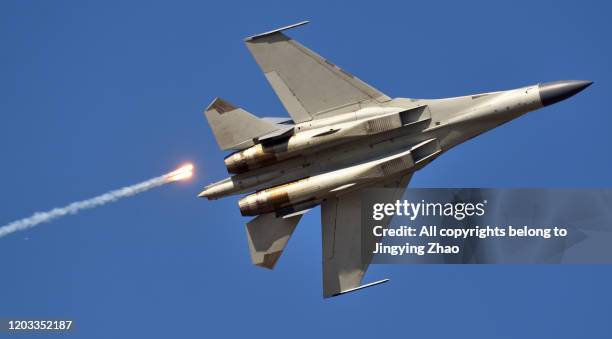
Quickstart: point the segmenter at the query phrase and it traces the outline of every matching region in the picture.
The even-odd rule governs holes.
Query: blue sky
[[[595,84],[572,99],[529,114],[454,149],[414,176],[413,187],[612,187],[611,116],[608,99],[612,89],[609,5],[602,2],[553,1],[473,2],[323,2],[172,2],[4,1],[0,3],[0,113],[1,195],[0,224],[162,174],[189,160],[196,164],[196,177],[191,182],[172,185],[0,239],[0,317],[74,318],[77,327],[74,337],[98,338],[139,336],[148,338],[233,336],[278,337],[369,337],[373,336],[503,338],[530,337],[610,337],[612,266],[436,266],[374,265],[369,271],[365,281],[391,277],[391,283],[330,300],[321,299],[320,217],[317,209],[303,218],[277,268],[272,272],[253,267],[249,260],[244,227],[234,198],[211,202],[195,198],[203,185],[226,176],[222,158],[201,111],[217,95],[261,116],[282,116],[286,113],[243,44],[243,37],[306,19],[312,23],[290,32],[291,36],[392,97],[436,98],[507,89],[541,82],[565,79],[594,79]]]

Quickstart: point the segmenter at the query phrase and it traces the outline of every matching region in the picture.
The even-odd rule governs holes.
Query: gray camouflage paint
[[[245,43],[291,117],[293,125],[275,123],[270,119],[262,119],[217,97],[204,112],[221,149],[236,151],[225,158],[225,165],[232,176],[206,187],[198,196],[213,199],[247,193],[239,202],[241,214],[257,216],[247,224],[247,234],[252,260],[256,265],[269,268],[274,267],[301,215],[316,205],[321,205],[323,248],[323,296],[329,297],[376,284],[360,285],[370,260],[362,261],[360,206],[359,192],[364,188],[377,187],[393,188],[387,199],[401,196],[413,173],[456,145],[529,112],[572,96],[590,85],[591,81],[563,81],[533,85],[511,90],[440,99],[391,98],[283,34],[283,30],[306,24],[303,22],[247,38]]]

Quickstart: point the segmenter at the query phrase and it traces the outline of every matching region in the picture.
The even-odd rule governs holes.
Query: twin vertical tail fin
[[[252,146],[262,137],[273,137],[277,134],[282,134],[287,131],[288,126],[275,123],[273,119],[261,119],[242,109],[220,98],[216,98],[205,110],[205,115],[207,119],[219,146],[222,150],[240,150]],[[249,248],[253,264],[270,269],[274,268],[295,228],[301,218],[302,214],[281,217],[277,217],[274,212],[258,216],[247,223],[246,230]]]
[[[241,108],[235,106],[227,101],[220,98],[216,98],[205,110],[205,115],[212,130],[218,144],[222,150],[237,150],[246,148],[254,144],[254,139],[272,132],[278,130],[277,125],[259,118]]]

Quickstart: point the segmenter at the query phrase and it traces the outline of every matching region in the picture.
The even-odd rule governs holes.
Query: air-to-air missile
[[[422,168],[444,152],[465,141],[529,112],[568,98],[588,87],[593,82],[572,80],[542,83],[509,90],[442,99],[392,99],[283,34],[283,30],[307,23],[304,22],[247,38],[245,43],[292,118],[259,118],[218,97],[204,111],[220,148],[235,151],[225,158],[225,166],[232,176],[206,187],[198,196],[213,199],[239,194],[248,194],[238,201],[240,212],[246,216],[258,216],[247,224],[247,232],[253,263],[271,269],[280,256],[289,237],[303,213],[318,205],[322,206],[323,238],[324,296],[328,297],[360,288],[362,279],[369,263],[353,256],[362,246],[359,236],[346,237],[359,231],[355,224],[360,225],[358,204],[350,203],[362,189],[370,187],[396,187],[401,195],[413,172]]]

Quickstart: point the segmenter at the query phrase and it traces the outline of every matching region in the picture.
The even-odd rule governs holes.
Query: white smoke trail
[[[72,203],[64,207],[58,208],[43,212],[35,212],[32,216],[19,220],[10,223],[0,227],[0,238],[14,232],[27,229],[35,226],[41,223],[48,222],[60,217],[70,214],[76,214],[82,210],[97,207],[117,200],[122,198],[131,196],[165,184],[190,177],[193,165],[186,165],[173,172],[133,185],[114,190],[90,199],[85,200]]]

